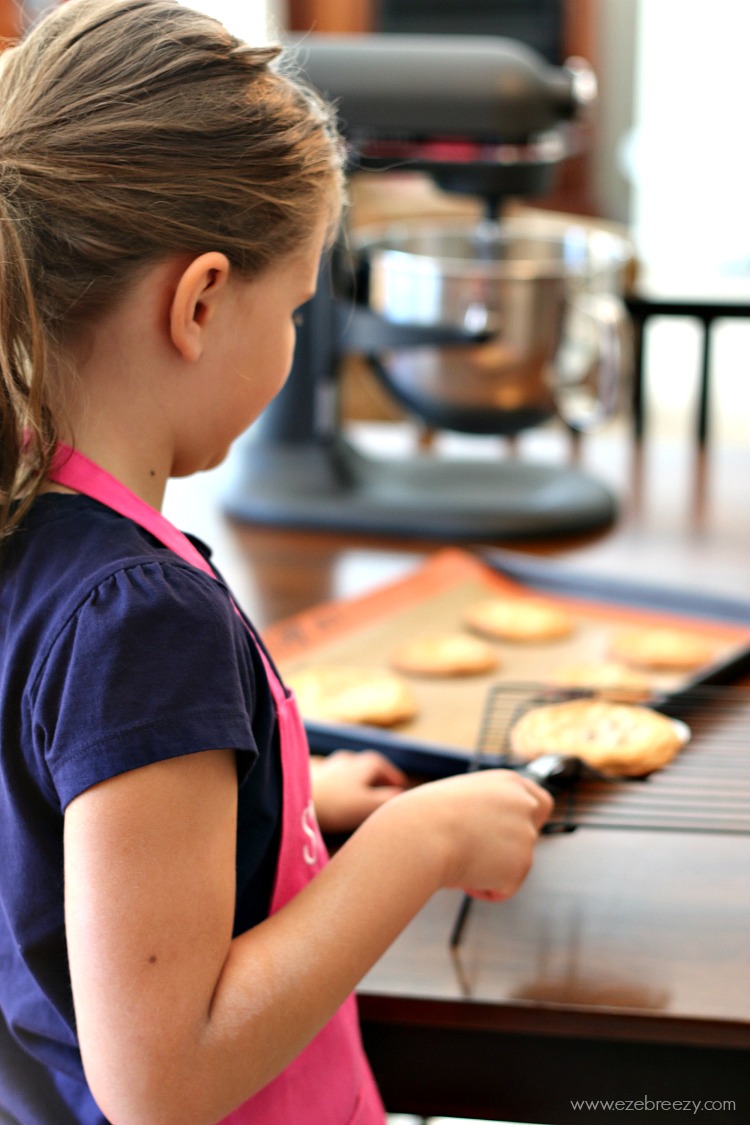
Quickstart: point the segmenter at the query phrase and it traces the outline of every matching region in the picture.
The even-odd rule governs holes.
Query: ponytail
[[[27,256],[19,232],[20,224],[6,193],[0,189],[0,544],[15,528],[32,502],[48,467],[55,441],[54,428],[46,400],[47,345],[35,303]]]

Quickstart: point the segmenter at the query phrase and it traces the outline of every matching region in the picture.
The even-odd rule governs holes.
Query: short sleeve
[[[204,750],[230,748],[251,756],[240,763],[244,773],[258,755],[252,727],[256,693],[250,638],[220,583],[180,561],[172,564],[149,562],[122,568],[101,581],[72,612],[55,637],[32,690],[34,743],[46,764],[62,808],[88,787],[121,773],[158,761]]]

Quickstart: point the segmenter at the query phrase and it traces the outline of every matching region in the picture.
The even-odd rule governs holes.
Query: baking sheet
[[[475,553],[446,547],[406,577],[363,596],[320,605],[271,627],[263,637],[283,676],[313,664],[341,664],[377,668],[388,667],[391,651],[409,637],[461,628],[463,612],[470,604],[495,595],[541,596],[568,609],[577,624],[571,636],[560,640],[528,643],[493,642],[502,665],[488,674],[455,678],[407,677],[420,706],[416,719],[389,730],[306,721],[312,749],[322,753],[338,747],[378,746],[405,768],[421,768],[432,774],[465,768],[478,741],[488,690],[497,682],[547,682],[562,666],[606,659],[611,636],[618,630],[635,626],[666,626],[696,630],[715,641],[716,651],[712,663],[689,673],[648,673],[656,697],[683,691],[698,683],[728,683],[750,668],[750,604],[617,583],[612,587],[533,559],[525,571],[523,561],[502,552]]]

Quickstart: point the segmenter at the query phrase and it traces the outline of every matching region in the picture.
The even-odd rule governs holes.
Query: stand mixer
[[[241,520],[283,527],[338,530],[450,540],[497,540],[593,529],[613,521],[616,502],[605,485],[573,467],[506,459],[442,458],[427,453],[395,458],[365,455],[341,432],[339,390],[343,362],[350,355],[364,356],[391,395],[420,422],[458,433],[512,435],[560,415],[572,429],[585,430],[617,411],[627,367],[627,323],[619,293],[630,254],[628,242],[608,232],[546,220],[497,220],[504,200],[548,192],[559,164],[570,152],[570,128],[595,96],[594,75],[581,61],[554,68],[531,49],[505,38],[384,35],[306,37],[299,47],[299,61],[309,82],[337,103],[354,169],[425,172],[442,191],[480,198],[486,218],[475,224],[410,221],[344,235],[323,265],[315,297],[304,307],[292,371],[284,389],[238,444],[232,458],[236,476],[223,502],[228,515]]]

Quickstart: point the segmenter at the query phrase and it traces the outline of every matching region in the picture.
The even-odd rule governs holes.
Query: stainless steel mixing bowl
[[[618,410],[628,369],[628,318],[620,297],[633,250],[627,240],[609,231],[542,217],[456,225],[417,222],[361,230],[350,240],[356,265],[367,277],[366,302],[371,310],[391,323],[423,327],[451,327],[466,336],[459,344],[437,347],[429,345],[386,351],[372,361],[395,397],[430,424],[462,432],[513,434],[559,414],[573,427],[587,430]]]

